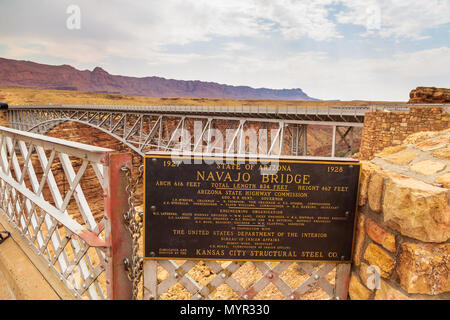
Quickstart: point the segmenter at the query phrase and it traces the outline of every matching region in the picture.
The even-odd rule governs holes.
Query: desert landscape
[[[357,318],[368,317],[355,311],[353,304],[339,304],[338,300],[450,300],[450,45],[450,2],[445,0],[391,1],[321,0],[221,1],[175,0],[155,1],[14,1],[0,1],[0,294],[0,300],[172,300],[171,304],[152,304],[152,315],[161,307],[165,317],[174,318],[209,311],[190,302],[198,300],[240,300],[244,304],[219,301],[239,313],[239,306],[272,305],[270,300],[285,300],[279,315],[271,309],[270,318],[278,318],[291,309],[302,318],[304,305],[287,300],[336,300],[332,307],[311,306],[313,310],[344,314],[337,306],[346,305]],[[246,160],[223,163],[226,153]],[[391,310],[378,308],[380,316],[392,316]],[[399,308],[402,317],[414,308]]]

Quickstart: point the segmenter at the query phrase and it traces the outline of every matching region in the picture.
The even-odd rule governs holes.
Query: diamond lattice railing
[[[108,262],[106,258],[105,227],[103,201],[92,201],[95,194],[103,199],[103,191],[107,185],[106,179],[107,167],[101,163],[102,158],[111,150],[74,143],[65,142],[59,139],[49,138],[6,128],[0,128],[0,214],[15,228],[37,255],[71,292],[75,298],[96,299],[107,299],[106,276]]]
[[[295,300],[302,299],[324,300],[345,298],[349,268],[349,264],[322,263],[226,261],[160,260],[146,260],[144,264],[144,299],[184,299],[188,300],[215,299],[223,300],[234,299],[252,300],[277,299]]]

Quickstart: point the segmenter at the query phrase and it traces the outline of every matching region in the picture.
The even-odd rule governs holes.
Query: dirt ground
[[[256,106],[260,105],[275,106],[309,106],[313,107],[320,106],[342,106],[346,105],[363,106],[373,104],[398,104],[407,102],[360,101],[362,100],[346,101],[309,101],[275,100],[237,100],[206,98],[189,98],[177,97],[161,98],[141,97],[127,96],[119,94],[96,93],[62,90],[45,90],[21,88],[0,88],[0,100],[11,105],[24,105],[37,104],[42,105],[55,104],[78,105],[88,104],[109,105],[128,105],[132,106],[147,105],[210,105],[231,106],[252,105]]]

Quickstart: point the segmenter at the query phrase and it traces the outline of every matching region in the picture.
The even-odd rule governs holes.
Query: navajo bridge
[[[82,123],[102,131],[117,139],[141,156],[151,152],[170,153],[178,148],[179,132],[186,131],[195,137],[187,142],[190,152],[244,155],[252,152],[260,155],[286,157],[293,159],[312,159],[308,154],[308,127],[319,125],[331,128],[331,156],[319,159],[348,162],[353,160],[337,157],[336,146],[343,141],[349,152],[354,149],[353,130],[363,126],[365,113],[374,110],[409,111],[409,104],[380,106],[315,107],[213,106],[106,106],[88,105],[10,106],[6,111],[10,126],[0,128],[0,297],[23,299],[136,299],[140,277],[144,271],[144,299],[160,299],[173,285],[180,283],[188,292],[191,300],[214,299],[213,291],[226,283],[239,299],[254,299],[270,283],[277,287],[285,299],[297,300],[313,286],[318,286],[332,299],[347,299],[350,263],[328,263],[302,262],[297,265],[307,277],[301,283],[289,284],[280,277],[292,264],[286,260],[275,265],[260,261],[252,262],[263,276],[249,287],[244,287],[233,276],[245,262],[233,261],[227,265],[214,261],[204,261],[213,276],[208,284],[200,284],[189,273],[199,262],[187,259],[180,265],[172,260],[142,261],[137,241],[142,225],[142,210],[135,209],[135,193],[140,184],[140,177],[132,177],[132,155],[128,153],[116,153],[111,149],[45,136],[49,131],[65,122]],[[248,135],[250,129],[268,129],[271,137],[257,137],[257,147],[250,145]],[[228,145],[219,143],[210,129],[215,129],[228,134]],[[167,278],[157,281],[157,272],[161,268],[167,272]]]
[[[100,130],[114,137],[142,156],[151,150],[173,151],[178,132],[183,129],[193,133],[196,121],[199,126],[199,132],[190,146],[190,151],[194,152],[205,151],[198,149],[206,144],[208,152],[225,153],[248,153],[250,146],[245,143],[246,128],[266,128],[271,130],[271,137],[264,148],[258,147],[258,153],[272,155],[306,156],[308,148],[307,132],[310,125],[326,126],[332,128],[331,142],[331,157],[335,157],[337,144],[344,142],[351,151],[353,144],[353,130],[363,126],[365,112],[377,110],[400,111],[408,111],[409,107],[405,105],[345,106],[305,107],[235,106],[113,106],[81,105],[65,106],[49,105],[51,106],[11,106],[8,110],[10,128],[41,134],[45,134],[60,124],[71,121],[85,124]],[[230,146],[215,146],[211,138],[211,131],[214,128],[231,135]]]

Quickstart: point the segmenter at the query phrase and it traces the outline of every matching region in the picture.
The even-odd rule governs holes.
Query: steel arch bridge
[[[24,131],[45,134],[62,123],[71,121],[85,124],[100,130],[114,137],[142,156],[150,151],[164,151],[169,152],[187,147],[191,152],[248,153],[255,144],[249,138],[252,129],[258,131],[256,153],[265,155],[308,156],[308,126],[313,125],[327,126],[332,128],[331,157],[336,157],[336,146],[343,141],[351,151],[353,144],[353,129],[363,126],[365,112],[373,111],[375,107],[361,106],[291,107],[247,106],[134,106],[64,105],[48,105],[46,106],[9,106],[8,113],[10,127]],[[375,108],[387,108],[398,111],[409,111],[409,106],[404,105],[383,107],[379,105]],[[217,131],[227,134],[227,144],[221,143],[217,138]],[[187,133],[189,138],[180,142]],[[261,136],[261,129],[268,134]]]

